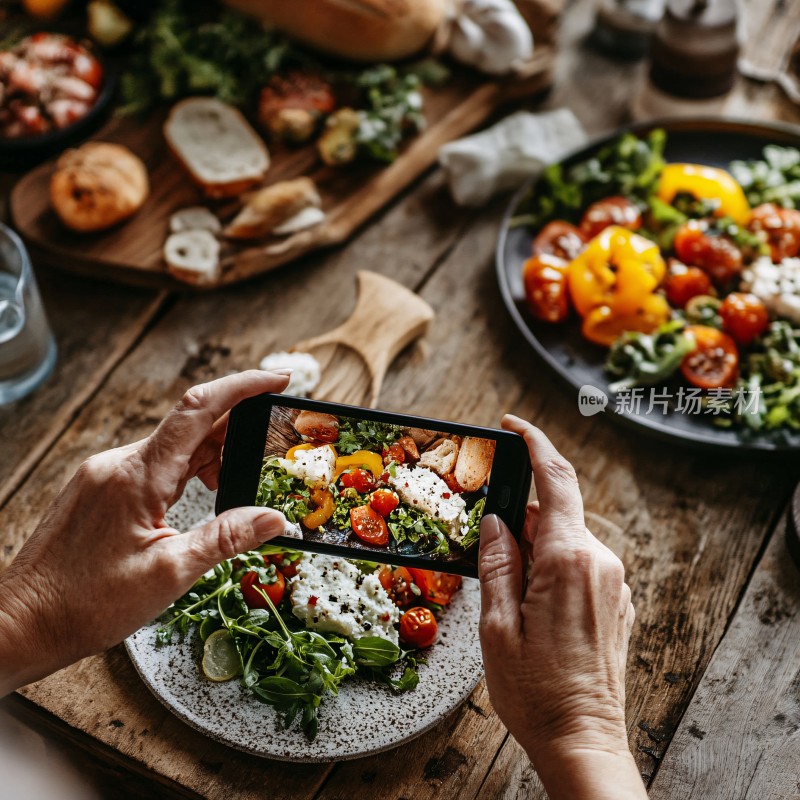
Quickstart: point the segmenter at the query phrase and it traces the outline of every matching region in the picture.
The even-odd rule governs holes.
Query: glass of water
[[[48,377],[56,361],[56,345],[46,318],[28,254],[21,240],[12,230],[0,223],[0,405],[8,404],[30,393]]]

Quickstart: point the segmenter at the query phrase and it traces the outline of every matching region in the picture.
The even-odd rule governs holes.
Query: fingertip
[[[256,537],[263,537],[261,540],[262,543],[285,533],[288,523],[283,513],[274,509],[266,509],[254,506],[253,511],[257,513],[252,520],[253,531]]]

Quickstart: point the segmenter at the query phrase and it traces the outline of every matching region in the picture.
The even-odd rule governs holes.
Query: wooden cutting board
[[[222,245],[222,274],[218,282],[203,289],[237,282],[278,267],[311,251],[340,243],[434,163],[440,146],[477,128],[498,108],[509,101],[539,94],[550,86],[554,50],[546,45],[538,47],[527,78],[491,80],[470,71],[456,69],[447,85],[437,89],[423,89],[427,128],[410,141],[398,158],[390,165],[358,164],[330,167],[321,164],[313,144],[301,148],[271,147],[272,162],[266,184],[304,175],[312,177],[319,189],[327,219],[317,227],[284,238],[272,237],[255,243]],[[196,288],[172,278],[167,272],[161,255],[171,213],[188,205],[206,204],[224,219],[234,215],[238,202],[212,203],[204,200],[168,151],[161,130],[164,112],[142,121],[127,118],[114,120],[94,138],[125,144],[145,161],[150,175],[151,192],[143,207],[132,219],[109,231],[82,235],[66,229],[50,207],[48,186],[54,163],[44,163],[20,180],[11,195],[11,211],[14,223],[37,262],[83,274],[126,283],[172,289]]]

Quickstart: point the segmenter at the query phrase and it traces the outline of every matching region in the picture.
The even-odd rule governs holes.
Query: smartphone
[[[498,514],[518,538],[522,529],[532,475],[527,447],[519,435],[505,431],[273,394],[264,394],[242,401],[231,412],[224,449],[216,507],[217,513],[239,506],[257,505],[278,509],[287,517],[287,533],[270,544],[357,559],[430,569],[477,577],[480,521],[484,514]]]

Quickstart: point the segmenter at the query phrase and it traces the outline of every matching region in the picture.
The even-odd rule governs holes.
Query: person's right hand
[[[582,499],[574,470],[539,429],[510,414],[503,419],[503,427],[524,437],[530,454],[539,502],[529,504],[521,543],[532,561],[523,595],[524,558],[509,529],[493,514],[482,520],[479,569],[482,594],[480,630],[487,684],[492,704],[511,733],[525,749],[552,798],[638,798],[647,796],[628,747],[625,723],[625,669],[629,636],[635,616],[621,561],[585,528]]]

